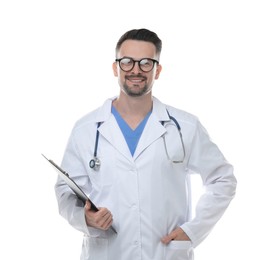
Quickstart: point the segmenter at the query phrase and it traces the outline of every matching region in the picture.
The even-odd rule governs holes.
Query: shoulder
[[[189,112],[179,108],[173,106],[167,105],[166,104],[166,108],[168,112],[170,115],[171,116],[176,118],[176,120],[183,122],[187,122],[189,123],[196,124],[199,120],[197,116]]]
[[[158,113],[165,114],[164,119],[171,118],[178,122],[181,128],[186,129],[193,131],[195,131],[195,130],[199,124],[199,118],[195,115],[189,112],[175,106],[163,103],[154,97],[153,99],[156,107],[156,110]]]
[[[85,128],[88,126],[96,125],[99,122],[103,122],[107,120],[107,119],[111,114],[111,105],[113,98],[108,98],[110,99],[105,100],[105,102],[100,106],[89,112],[76,121],[74,125],[73,130],[77,130],[81,128]]]
[[[155,97],[153,97],[153,108],[155,111],[155,113],[160,114],[161,117],[164,117],[164,115],[169,115],[173,117],[177,117],[177,120],[184,120],[191,121],[195,122],[197,120],[197,116],[186,111],[182,109],[175,107],[175,106],[164,103],[157,98]]]

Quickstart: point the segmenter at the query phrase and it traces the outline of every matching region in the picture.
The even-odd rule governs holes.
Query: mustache
[[[127,80],[135,78],[139,79],[140,78],[144,80],[145,80],[148,78],[140,74],[136,75],[127,75],[126,74],[125,79],[129,79]]]

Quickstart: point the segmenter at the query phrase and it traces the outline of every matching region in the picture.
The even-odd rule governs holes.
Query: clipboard
[[[83,191],[69,175],[66,171],[65,171],[52,160],[47,158],[46,156],[42,154],[43,157],[55,168],[58,173],[58,174],[66,183],[72,190],[81,201],[85,204],[87,200],[90,202],[91,206],[91,210],[95,212],[99,211],[99,210],[96,206]],[[110,228],[116,233],[118,232],[111,226]]]

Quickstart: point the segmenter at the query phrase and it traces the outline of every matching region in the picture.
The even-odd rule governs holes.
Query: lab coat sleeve
[[[68,221],[68,223],[76,229],[87,235],[96,237],[100,235],[103,231],[93,228],[87,226],[85,217],[84,208],[83,202],[77,198],[77,197],[62,179],[58,177],[57,181],[55,185],[55,192],[58,204],[59,213],[63,217]],[[61,166],[72,178],[81,188],[85,193],[90,193],[90,181],[82,164],[79,154],[78,149],[75,144],[74,139],[74,135],[73,132],[69,139],[64,155]]]
[[[205,193],[200,198],[196,206],[195,216],[191,221],[184,224],[181,227],[191,239],[194,247],[201,243],[207,236],[224,213],[226,209],[235,195],[237,181],[233,172],[233,166],[227,162],[217,145],[212,142],[203,126],[198,122],[191,146],[189,161],[188,167],[195,172],[200,174],[205,188]]]

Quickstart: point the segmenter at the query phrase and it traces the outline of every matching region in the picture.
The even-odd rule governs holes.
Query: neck
[[[130,97],[126,95],[122,95],[120,94],[118,98],[113,101],[113,104],[120,114],[124,114],[132,116],[137,116],[141,115],[145,116],[147,113],[151,111],[153,102],[151,94],[139,97]]]
[[[118,98],[113,101],[113,105],[117,110],[118,112],[127,123],[134,130],[147,114],[147,113],[151,111],[153,102],[151,94],[139,97],[130,97],[126,95],[120,95]]]

